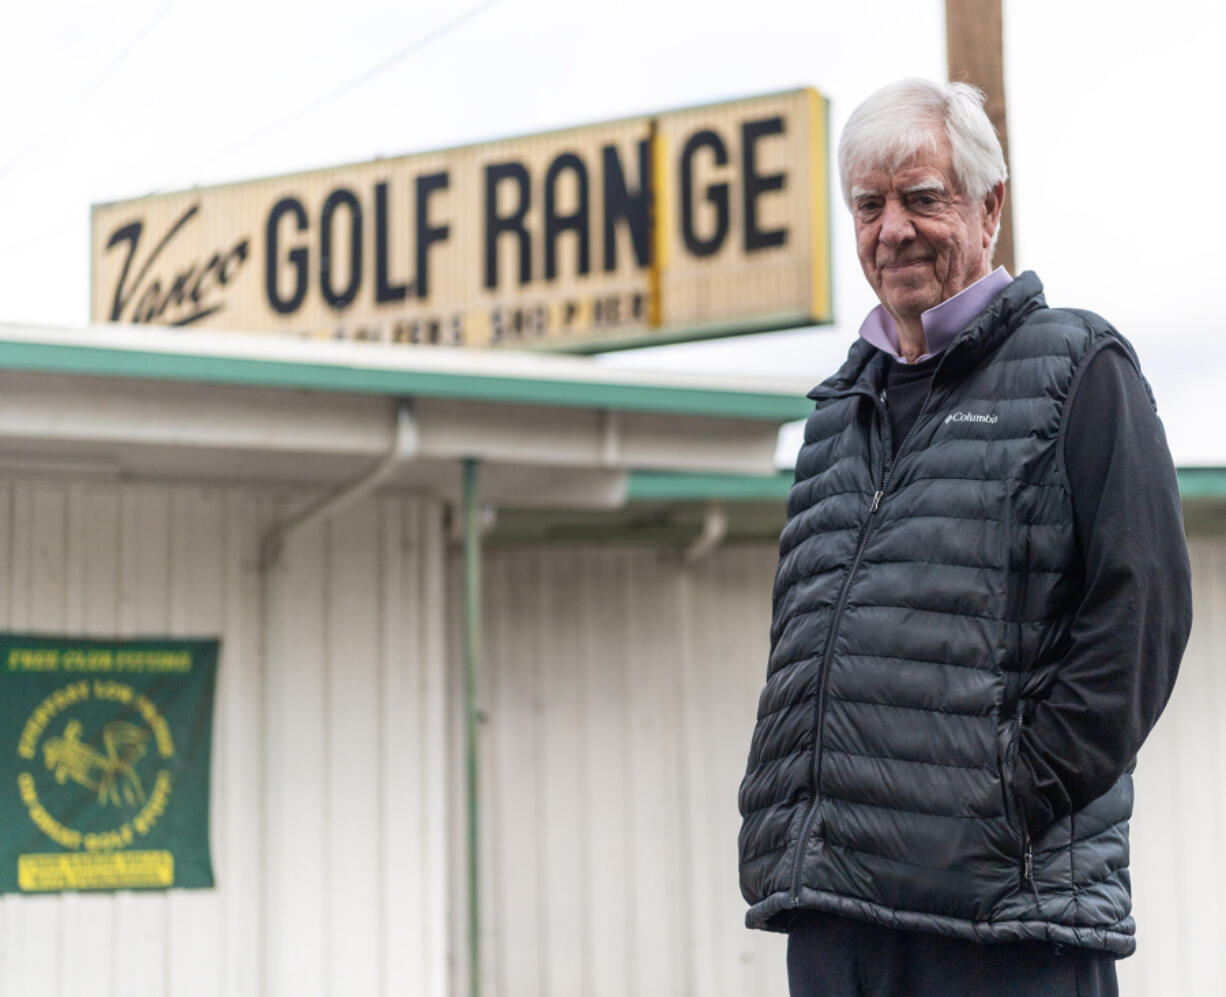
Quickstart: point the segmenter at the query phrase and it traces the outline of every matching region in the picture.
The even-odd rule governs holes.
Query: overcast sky
[[[882,83],[904,75],[944,75],[944,3],[933,0],[576,3],[572,0],[441,2],[186,0],[93,0],[89,2],[10,5],[0,46],[0,320],[79,326],[88,320],[90,203],[412,152],[806,85],[815,86],[830,100],[833,137],[855,104]],[[1090,308],[1107,316],[1134,342],[1155,390],[1177,463],[1226,465],[1223,419],[1208,406],[1226,381],[1226,322],[1220,302],[1226,285],[1225,211],[1213,185],[1203,201],[1196,192],[1223,159],[1220,65],[1226,41],[1226,3],[1195,0],[1143,4],[1125,0],[1019,0],[1005,3],[1005,54],[1017,260],[1043,278],[1050,303]],[[858,270],[849,221],[839,202],[834,207],[835,326],[614,355],[616,364],[824,377],[840,361],[874,299]]]

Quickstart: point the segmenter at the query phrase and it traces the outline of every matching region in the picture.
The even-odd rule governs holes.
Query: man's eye
[[[879,201],[873,200],[863,200],[856,203],[856,210],[858,214],[864,217],[870,217],[880,211],[881,205]]]
[[[909,203],[914,210],[921,211],[931,211],[939,207],[941,203],[940,198],[936,195],[932,193],[919,193],[911,196]]]

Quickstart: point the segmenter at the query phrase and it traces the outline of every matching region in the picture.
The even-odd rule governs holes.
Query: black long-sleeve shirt
[[[1072,500],[1076,538],[1084,572],[1082,596],[1073,618],[1069,645],[1046,697],[1036,703],[1021,734],[1013,790],[1022,807],[1029,832],[1037,836],[1055,820],[1079,809],[1107,791],[1129,765],[1168,701],[1191,625],[1191,579],[1175,472],[1163,431],[1141,377],[1121,347],[1111,345],[1094,354],[1075,383],[1064,408],[1062,457]],[[893,443],[896,449],[914,423],[940,357],[913,364],[891,363],[885,393]]]

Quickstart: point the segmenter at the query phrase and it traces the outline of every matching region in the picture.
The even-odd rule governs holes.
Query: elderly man
[[[1115,994],[1115,960],[1135,950],[1127,865],[1133,758],[1168,700],[1190,626],[1190,575],[1173,464],[1133,349],[1106,321],[1091,312],[1047,307],[1038,277],[990,268],[1007,176],[999,142],[973,87],[908,80],[879,90],[851,115],[838,150],[843,193],[854,219],[860,263],[881,304],[868,316],[843,368],[815,389],[780,545],[767,678],[741,792],[741,880],[750,926],[789,932],[788,967],[792,995],[990,996]]]

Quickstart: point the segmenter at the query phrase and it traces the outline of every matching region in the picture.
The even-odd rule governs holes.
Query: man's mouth
[[[906,269],[929,262],[926,258],[913,258],[915,259],[900,260],[883,264],[882,269],[888,271],[898,271]]]

